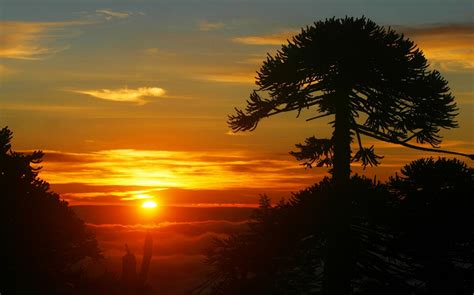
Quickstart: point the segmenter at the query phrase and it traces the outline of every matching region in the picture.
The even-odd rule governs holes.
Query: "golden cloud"
[[[140,104],[146,103],[145,98],[150,97],[162,97],[165,95],[165,91],[163,88],[155,87],[141,87],[134,89],[124,88],[112,90],[110,89],[86,90],[74,90],[73,92],[84,94],[95,97],[100,99],[119,102],[132,102]]]
[[[120,204],[137,202],[148,196],[155,197],[163,204],[189,204],[195,208],[198,203],[207,204],[226,204],[235,208],[237,204],[257,203],[258,193],[267,193],[273,196],[288,196],[290,191],[296,191],[308,186],[328,175],[325,168],[304,169],[287,154],[262,153],[237,151],[173,151],[117,149],[83,153],[67,153],[55,151],[46,151],[40,177],[51,183],[54,190],[60,192],[62,197],[75,204]],[[434,153],[425,153],[421,155],[419,151],[397,148],[392,145],[366,140],[365,145],[375,144],[376,152],[385,156],[379,168],[362,170],[359,163],[352,163],[352,172],[373,177],[375,173],[380,180],[386,179],[405,164],[418,158],[430,156],[439,157]],[[472,153],[472,144],[461,141],[446,141],[446,146],[453,147],[462,152]]]
[[[446,71],[472,70],[474,67],[474,23],[468,23],[466,24],[443,24],[427,26],[407,27],[395,26],[396,30],[404,33],[415,41],[423,51],[434,67]],[[270,34],[237,37],[232,39],[233,42],[249,45],[257,45],[276,46],[284,44],[300,31],[292,29],[288,29],[276,33]]]
[[[51,44],[59,38],[68,36],[72,33],[65,28],[78,25],[88,24],[85,22],[76,21],[60,22],[28,22],[6,21],[0,21],[1,34],[0,37],[0,58],[6,58],[30,60],[35,60],[42,59],[51,55],[67,49],[68,45]]]
[[[288,30],[283,30],[277,33],[272,34],[262,35],[244,36],[233,38],[232,41],[237,43],[249,45],[281,45],[287,43],[287,40],[291,39],[291,37],[297,34],[299,30],[291,29],[286,29]]]
[[[324,176],[326,171],[306,171],[287,155],[276,157],[270,155],[264,156],[248,155],[241,152],[216,152],[208,153],[204,152],[137,150],[105,150],[91,153],[70,153],[46,152],[46,154],[41,177],[54,184],[79,183],[96,186],[111,186],[124,185],[141,187],[140,191],[135,188],[133,194],[155,195],[158,191],[146,192],[146,189],[180,188],[185,189],[214,189],[271,188],[275,190],[290,190],[302,188],[313,182],[315,178]],[[126,197],[131,196],[127,194],[119,197]]]
[[[434,67],[442,70],[449,71],[470,70],[474,69],[474,23],[466,24],[447,24],[430,26],[410,27],[412,28],[402,27],[398,29],[416,42],[423,51]]]
[[[253,84],[255,83],[255,79],[254,74],[238,73],[234,73],[236,74],[205,74],[198,77],[202,80],[203,80],[215,82],[226,83],[232,83],[249,84]]]
[[[214,22],[202,21],[198,23],[198,29],[201,31],[208,31],[220,29],[224,27],[225,25],[224,23],[220,22]]]

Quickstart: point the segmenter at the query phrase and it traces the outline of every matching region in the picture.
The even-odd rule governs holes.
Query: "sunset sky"
[[[40,176],[51,183],[53,188],[72,204],[126,204],[141,196],[155,197],[160,203],[170,205],[255,204],[261,192],[278,198],[305,187],[321,179],[328,171],[324,168],[306,170],[287,153],[308,136],[328,137],[331,132],[326,120],[305,122],[316,113],[307,111],[299,119],[292,113],[264,120],[254,132],[233,134],[226,125],[227,115],[234,113],[234,107],[243,107],[250,92],[255,89],[254,78],[267,53],[273,53],[302,27],[329,17],[365,16],[384,26],[390,26],[414,40],[425,53],[432,65],[448,80],[459,107],[458,129],[443,131],[443,148],[464,152],[474,153],[473,95],[474,43],[473,1],[243,1],[178,1],[118,1],[0,0],[0,126],[8,126],[14,133],[13,148],[20,151],[43,150],[46,155]],[[363,170],[355,166],[354,171],[385,179],[411,160],[430,155],[372,141],[378,153],[385,156],[380,167]]]

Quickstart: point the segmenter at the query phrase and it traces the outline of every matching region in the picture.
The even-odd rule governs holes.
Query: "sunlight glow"
[[[153,197],[149,195],[143,194],[140,194],[132,196],[128,197],[124,197],[120,199],[123,200],[128,201],[131,200],[135,200],[148,199],[152,199]]]
[[[154,201],[144,201],[146,202],[142,203],[141,207],[145,209],[152,209],[157,207],[157,203]]]

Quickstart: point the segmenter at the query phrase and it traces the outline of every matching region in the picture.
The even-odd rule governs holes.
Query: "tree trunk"
[[[334,189],[330,197],[329,204],[329,214],[327,240],[327,254],[325,264],[325,278],[323,288],[324,294],[331,295],[343,295],[352,293],[350,281],[352,276],[352,252],[350,224],[351,219],[350,200],[348,188],[350,177],[350,160],[351,152],[350,145],[351,141],[350,128],[351,115],[350,111],[349,98],[344,92],[342,96],[337,97],[334,132],[334,150],[333,179]]]
[[[139,276],[139,279],[140,287],[144,287],[146,284],[150,265],[153,253],[153,240],[151,235],[149,231],[147,231],[146,234],[144,245],[143,256],[141,268]]]

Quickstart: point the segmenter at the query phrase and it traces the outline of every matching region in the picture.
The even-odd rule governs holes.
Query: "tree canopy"
[[[415,148],[410,142],[425,143],[437,148],[441,142],[440,129],[456,128],[458,124],[453,120],[457,114],[457,108],[447,82],[437,70],[432,70],[422,52],[413,41],[396,32],[391,28],[386,29],[363,17],[359,18],[346,17],[342,19],[333,18],[316,22],[311,26],[304,28],[273,56],[269,54],[257,74],[256,84],[258,87],[251,95],[244,110],[236,109],[236,114],[229,116],[229,125],[235,131],[255,130],[261,119],[284,112],[297,111],[298,115],[305,109],[313,115],[309,120],[336,114],[337,102],[342,100],[349,106],[350,129],[356,136],[359,143],[359,149],[352,159],[361,160],[363,165],[377,164],[379,158],[375,156],[373,147],[364,147],[361,141],[361,134],[383,141]],[[300,160],[308,160],[307,164],[330,164],[334,139],[324,139],[308,138],[305,144],[297,146],[302,150],[293,154]]]

